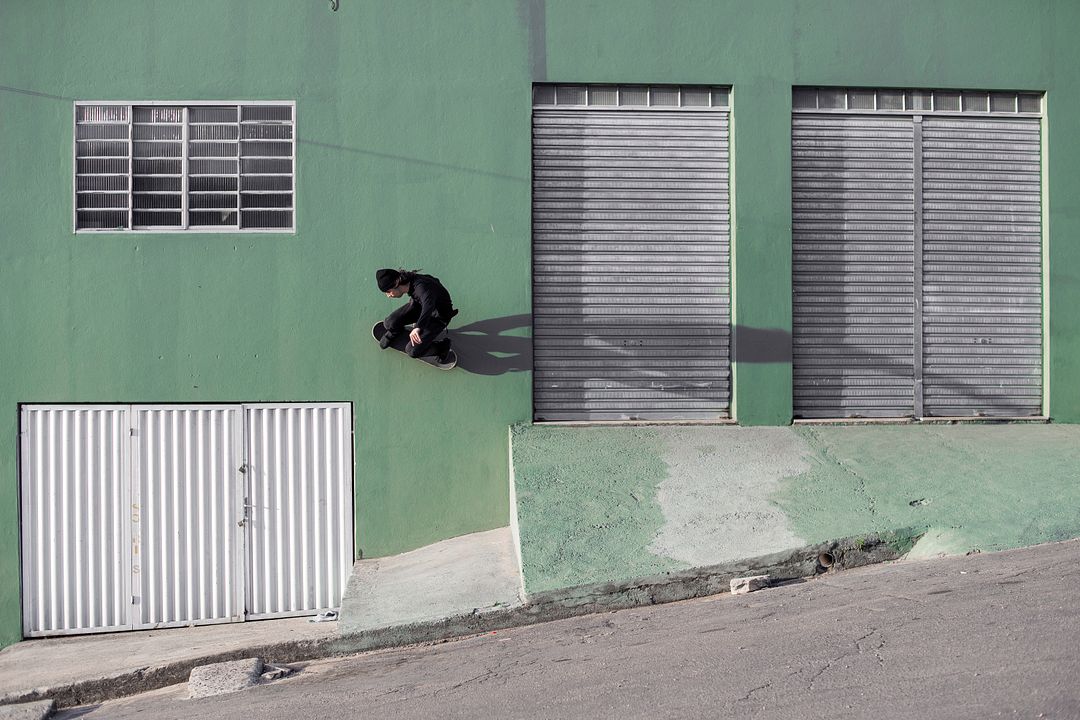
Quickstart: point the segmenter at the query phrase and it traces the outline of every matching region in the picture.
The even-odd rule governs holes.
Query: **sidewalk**
[[[513,467],[525,586],[527,594],[591,582],[611,581],[729,561],[866,533],[918,528],[924,533],[910,554],[915,557],[1008,549],[1080,536],[1080,425],[1021,424],[869,425],[802,425],[791,427],[678,426],[630,427],[518,426],[512,432]]]
[[[815,426],[752,428],[725,426],[572,427],[526,426],[512,428],[512,496],[517,498],[508,527],[452,539],[394,557],[358,561],[343,599],[339,623],[311,623],[305,618],[26,641],[0,651],[0,703],[52,696],[60,706],[89,703],[185,681],[192,666],[253,656],[282,663],[441,639],[594,612],[723,592],[732,577],[767,572],[778,578],[797,578],[824,571],[818,560],[826,552],[835,562],[832,570],[899,558],[996,550],[1080,537],[1080,426],[1007,425]]]

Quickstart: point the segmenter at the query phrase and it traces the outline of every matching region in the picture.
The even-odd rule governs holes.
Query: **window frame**
[[[77,100],[72,103],[72,195],[72,233],[77,234],[110,233],[119,234],[169,234],[296,234],[298,224],[297,215],[297,124],[296,101],[292,100],[152,100],[148,101],[130,100]],[[241,124],[241,110],[245,107],[289,107],[291,112],[290,154],[292,189],[291,223],[288,227],[254,228],[219,226],[191,226],[189,211],[189,139],[187,131],[190,126],[187,110],[194,107],[229,107],[236,107],[238,112],[237,123]],[[184,109],[181,194],[183,227],[140,227],[131,222],[133,211],[133,131],[128,131],[128,182],[127,186],[129,221],[128,227],[78,228],[78,182],[80,177],[78,163],[78,121],[80,108],[92,106],[112,107],[128,107],[128,128],[134,123],[134,109],[138,107],[179,107]],[[242,190],[239,184],[236,191],[238,223],[242,218],[241,196]],[[239,163],[243,156],[238,152],[238,179],[243,177]],[[238,137],[237,142],[242,143],[244,137]]]

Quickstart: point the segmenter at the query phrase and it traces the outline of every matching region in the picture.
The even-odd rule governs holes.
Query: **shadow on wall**
[[[507,331],[523,328],[531,329],[532,315],[521,314],[477,321],[461,327],[447,330],[458,357],[458,367],[472,373],[482,375],[497,375],[509,372],[524,372],[532,370],[532,357],[533,337],[504,335]],[[791,335],[787,331],[736,326],[733,359],[740,362],[760,363],[791,362]]]
[[[458,328],[450,328],[447,333],[458,356],[458,367],[473,374],[494,376],[510,372],[524,372],[532,370],[532,336],[506,336],[501,333],[520,328],[531,329],[532,318],[528,313],[478,321]]]
[[[735,325],[732,352],[732,361],[742,363],[792,363],[792,335],[788,330],[750,327],[743,325]]]

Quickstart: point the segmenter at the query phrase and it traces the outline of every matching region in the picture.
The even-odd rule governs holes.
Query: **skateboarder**
[[[377,287],[389,298],[399,298],[406,294],[410,296],[409,302],[388,315],[383,324],[387,331],[380,341],[380,346],[384,349],[390,346],[395,337],[404,332],[407,324],[415,324],[409,335],[410,342],[406,347],[407,354],[416,359],[433,353],[441,364],[446,362],[451,350],[449,337],[435,342],[457,311],[453,307],[450,295],[437,278],[423,274],[416,270],[392,269],[381,269],[376,272]]]

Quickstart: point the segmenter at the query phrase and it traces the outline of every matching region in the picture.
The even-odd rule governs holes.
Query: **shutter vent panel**
[[[923,138],[924,204],[923,276],[924,394],[925,414],[936,416],[1036,416],[1042,414],[1040,126],[1039,119],[981,120],[962,118],[925,118]]]
[[[728,116],[726,111],[647,111],[535,109],[533,131],[534,408],[538,420],[719,418],[728,416],[730,391],[729,214],[728,185]]]
[[[913,131],[910,118],[847,116],[812,116],[796,114],[793,119],[793,343],[794,407],[796,418],[905,417],[913,414],[913,230],[914,226]]]

